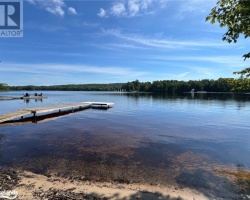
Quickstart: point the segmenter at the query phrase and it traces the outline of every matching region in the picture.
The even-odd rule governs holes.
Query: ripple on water
[[[0,131],[4,135],[0,143],[0,164],[5,165],[12,165],[35,172],[46,173],[55,173],[62,176],[83,176],[90,179],[103,180],[123,180],[129,182],[145,182],[155,184],[167,184],[198,189],[208,195],[215,193],[223,197],[219,189],[229,196],[233,193],[231,189],[243,175],[236,175],[229,170],[225,171],[220,171],[240,164],[247,173],[250,168],[250,127],[247,116],[250,112],[250,100],[241,101],[232,97],[226,100],[219,97],[199,98],[192,99],[186,96],[178,97],[154,97],[150,95],[123,95],[100,93],[78,92],[42,92],[50,98],[40,102],[25,103],[21,101],[0,101],[2,113],[26,107],[37,107],[85,101],[104,101],[115,102],[114,108],[107,110],[90,109],[70,114],[42,123],[18,126],[0,127]]]

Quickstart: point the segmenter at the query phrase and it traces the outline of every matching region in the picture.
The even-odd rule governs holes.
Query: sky
[[[249,41],[242,38],[235,44],[230,44],[222,41],[222,37],[226,30],[217,24],[212,25],[204,20],[210,11],[216,4],[216,0],[77,0],[25,0],[23,4],[23,22],[24,26],[23,38],[0,38],[0,82],[13,86],[18,85],[47,85],[70,84],[101,83],[122,83],[135,80],[143,81],[168,80],[187,80],[217,79],[221,77],[238,77],[232,73],[249,67],[249,61],[244,62],[242,55],[249,52]]]

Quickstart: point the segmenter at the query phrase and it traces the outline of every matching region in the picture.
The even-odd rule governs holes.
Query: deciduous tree
[[[227,27],[227,32],[223,35],[222,39],[230,43],[232,42],[236,43],[240,35],[242,35],[246,38],[250,37],[250,1],[248,0],[218,0],[217,4],[213,9],[212,7],[211,13],[207,16],[206,21],[210,21],[213,25],[216,21],[217,22],[219,23],[221,27]],[[234,72],[234,74],[238,74],[247,76],[248,78],[250,75],[250,68],[247,68],[243,70],[238,72]],[[244,60],[245,60],[250,57],[250,52],[243,55]]]

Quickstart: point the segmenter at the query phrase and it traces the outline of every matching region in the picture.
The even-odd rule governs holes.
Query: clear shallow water
[[[214,95],[195,95],[193,99],[190,94],[179,96],[153,96],[149,94],[128,94],[93,92],[55,92],[50,91],[42,93],[49,98],[42,101],[31,100],[27,103],[22,100],[0,101],[0,114],[30,107],[38,107],[88,101],[106,101],[115,103],[114,108],[107,110],[90,109],[63,116],[49,121],[15,126],[0,127],[0,132],[2,136],[0,148],[0,164],[19,167],[41,173],[58,173],[58,175],[75,175],[98,180],[118,180],[158,184],[175,184],[185,187],[194,187],[206,191],[208,195],[215,193],[223,197],[227,193],[235,193],[230,184],[226,184],[224,179],[214,172],[223,169],[237,169],[250,170],[250,96]],[[0,96],[20,96],[22,92],[1,92]],[[217,189],[219,184],[221,188]]]

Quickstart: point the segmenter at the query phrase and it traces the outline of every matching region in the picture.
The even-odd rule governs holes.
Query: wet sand
[[[213,171],[202,169],[195,170],[190,166],[177,176],[175,181],[170,179],[165,182],[164,174],[166,175],[167,171],[161,171],[156,169],[141,173],[137,169],[133,172],[128,171],[114,167],[109,169],[105,168],[106,179],[100,179],[97,165],[86,166],[81,165],[77,172],[72,166],[72,173],[69,173],[70,167],[63,172],[69,163],[63,163],[58,160],[53,164],[57,163],[52,170],[51,168],[42,173],[35,173],[34,168],[30,172],[19,167],[13,168],[0,168],[0,191],[7,190],[14,190],[18,192],[18,199],[24,200],[43,199],[77,199],[119,199],[123,200],[136,199],[145,199],[182,200],[229,199],[233,199],[237,200],[244,199],[250,199],[250,172],[240,168],[222,166]],[[148,181],[150,177],[145,179],[147,172],[151,172],[151,176],[152,182]],[[131,181],[135,179],[135,175],[138,179],[137,181]],[[186,158],[189,155],[182,155]],[[162,180],[158,182],[152,180]],[[51,162],[49,159],[47,162]],[[160,177],[162,174],[162,179]]]
[[[20,183],[14,188],[18,193],[18,198],[23,200],[36,199],[125,199],[152,199],[150,200],[159,199],[169,199],[173,200],[177,199],[190,200],[204,200],[209,199],[199,192],[198,191],[186,188],[181,188],[183,189],[173,187],[155,186],[143,184],[123,184],[115,182],[105,182],[83,181],[78,180],[61,178],[54,176],[49,177],[25,171],[25,172],[20,173]]]

